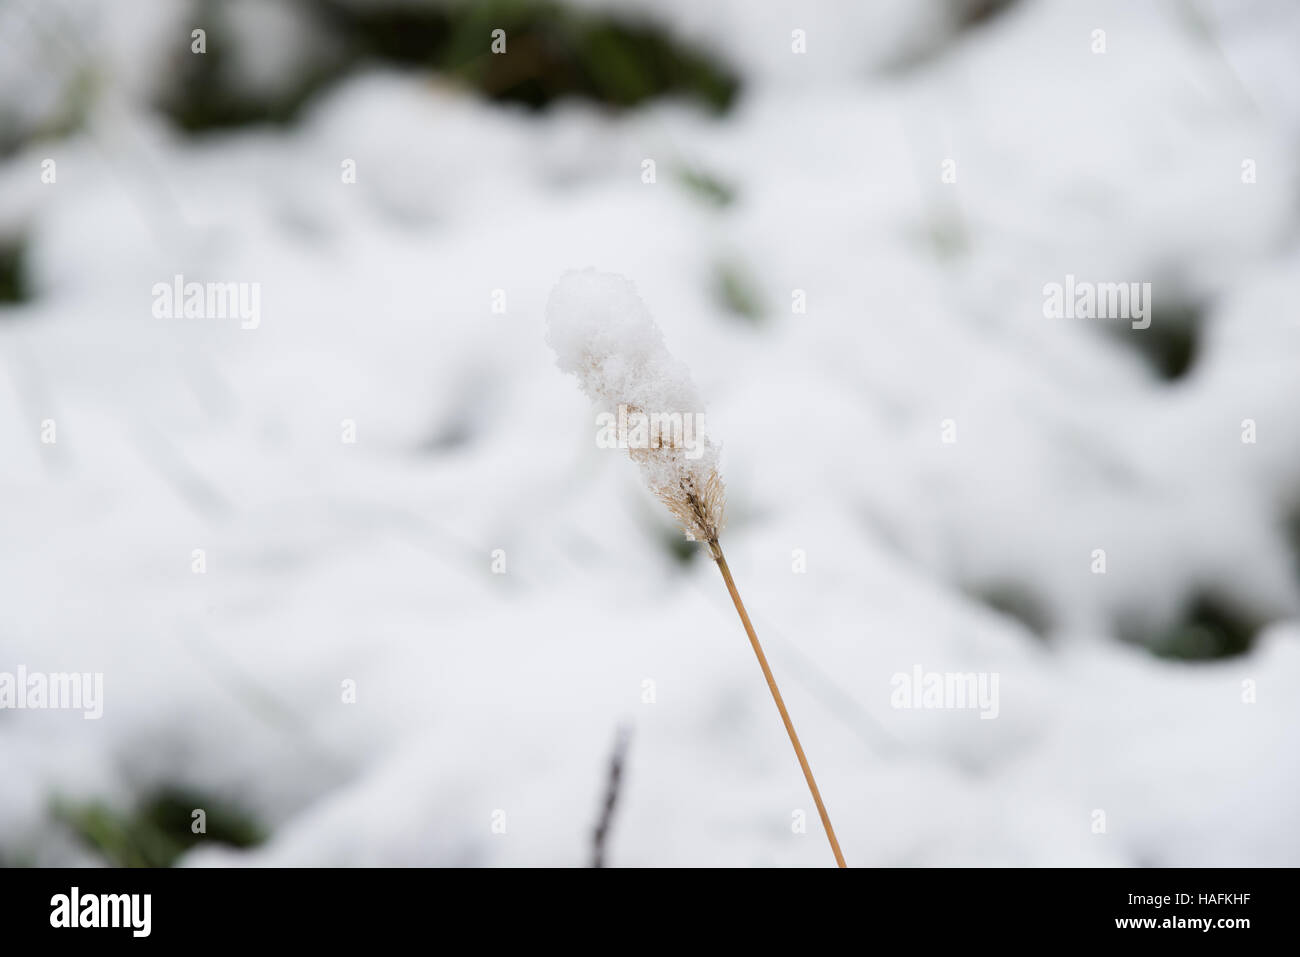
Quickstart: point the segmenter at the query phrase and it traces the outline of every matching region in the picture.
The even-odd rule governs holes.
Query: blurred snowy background
[[[0,671],[103,672],[104,718],[59,711],[0,710],[0,864],[585,865],[618,724],[633,729],[607,860],[614,865],[831,865],[832,859],[776,711],[708,554],[685,544],[622,453],[597,449],[588,404],[543,344],[543,303],[562,272],[587,265],[630,275],[705,396],[730,494],[727,551],[852,865],[1300,865],[1300,310],[1300,6],[1286,2],[716,2],[657,0],[461,4],[415,0],[0,0]],[[1152,283],[1152,324],[1043,317],[1043,286],[1066,279]],[[916,669],[999,674],[999,713],[892,708],[891,676]],[[154,316],[154,284],[188,281],[258,284],[261,321]],[[191,834],[192,809],[207,811],[208,834]]]

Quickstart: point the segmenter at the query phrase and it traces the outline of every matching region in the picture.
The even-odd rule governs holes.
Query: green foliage
[[[765,312],[756,282],[749,271],[740,263],[733,261],[722,261],[715,266],[715,292],[722,305],[733,314],[754,324],[761,323]]]
[[[959,212],[952,208],[944,208],[935,211],[934,215],[926,220],[922,233],[922,239],[936,259],[948,262],[962,259],[970,253],[971,239],[967,225]]]
[[[169,867],[183,853],[200,842],[212,842],[242,847],[256,846],[266,837],[253,818],[226,801],[177,789],[166,789],[156,793],[131,812],[121,812],[99,802],[72,804],[56,800],[53,809],[54,816],[70,828],[80,841],[100,854],[114,867]],[[196,834],[192,831],[194,809],[202,809],[206,815],[206,833]]]
[[[237,90],[232,81],[225,14],[217,0],[204,0],[198,21],[207,24],[207,53],[192,54],[187,46],[177,50],[176,79],[159,105],[182,128],[193,131],[259,122],[287,122],[318,92],[363,65],[377,62],[427,69],[456,79],[492,100],[517,103],[540,111],[562,97],[578,97],[616,108],[631,107],[657,96],[682,95],[719,112],[729,107],[739,87],[737,78],[709,54],[680,43],[656,26],[618,16],[585,12],[546,2],[503,0],[420,5],[380,0],[365,4],[326,0],[302,9],[315,19],[326,40],[314,48],[315,59],[292,86],[277,94],[255,96]],[[505,53],[491,52],[494,30],[505,30]]]
[[[722,180],[703,170],[684,167],[677,170],[678,179],[690,193],[707,204],[719,208],[727,207],[735,201],[736,193],[734,188]]]
[[[679,530],[672,528],[667,530],[661,537],[663,545],[675,562],[683,566],[687,566],[691,564],[704,546],[697,542],[686,539]]]
[[[9,238],[0,238],[0,304],[26,302],[31,296],[25,266],[27,243],[24,236]]]
[[[65,85],[54,79],[50,81],[58,99],[54,109],[35,124],[24,122],[22,118],[0,107],[0,157],[8,156],[29,143],[62,138],[83,128],[103,81],[91,63],[79,63]],[[51,58],[67,56],[66,51],[60,44],[55,43],[43,49],[43,54]]]
[[[1027,587],[1011,582],[999,582],[970,590],[972,596],[983,602],[998,613],[1017,620],[1031,633],[1040,638],[1046,637],[1052,624],[1049,614],[1043,604]]]
[[[1154,655],[1162,658],[1189,661],[1214,660],[1243,654],[1250,650],[1255,634],[1263,623],[1230,607],[1209,595],[1201,594],[1194,599],[1181,619],[1146,643]]]
[[[1113,325],[1113,332],[1139,353],[1160,378],[1171,381],[1182,377],[1190,371],[1199,353],[1203,314],[1203,308],[1189,302],[1160,302],[1157,298],[1157,304],[1152,309],[1150,325],[1144,329],[1132,329],[1126,322]]]

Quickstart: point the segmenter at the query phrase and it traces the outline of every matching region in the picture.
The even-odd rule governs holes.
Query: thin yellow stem
[[[834,833],[831,822],[813,775],[762,648],[737,589],[719,543],[715,540],[709,543],[712,554],[720,570],[737,611],[753,648],[790,739],[819,813],[838,866],[842,868],[847,866]]]

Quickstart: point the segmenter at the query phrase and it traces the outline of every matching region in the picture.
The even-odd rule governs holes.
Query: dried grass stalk
[[[633,414],[702,415],[702,405],[685,367],[666,350],[661,334],[630,281],[618,276],[586,271],[565,275],[552,294],[547,308],[548,340],[557,353],[560,368],[577,376],[581,385],[603,413],[613,415],[615,410]],[[719,569],[763,673],[796,754],[839,867],[846,866],[827,811],[772,672],[733,579],[719,542],[725,519],[725,488],[717,467],[718,449],[704,437],[687,444],[677,432],[628,450],[650,488],[676,518],[687,538],[707,544]]]

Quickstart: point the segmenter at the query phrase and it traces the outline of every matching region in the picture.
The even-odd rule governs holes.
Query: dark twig
[[[623,768],[631,735],[630,725],[620,725],[616,733],[615,745],[610,760],[608,781],[605,799],[600,818],[594,831],[592,867],[601,868],[605,866],[606,846],[619,793]]]

